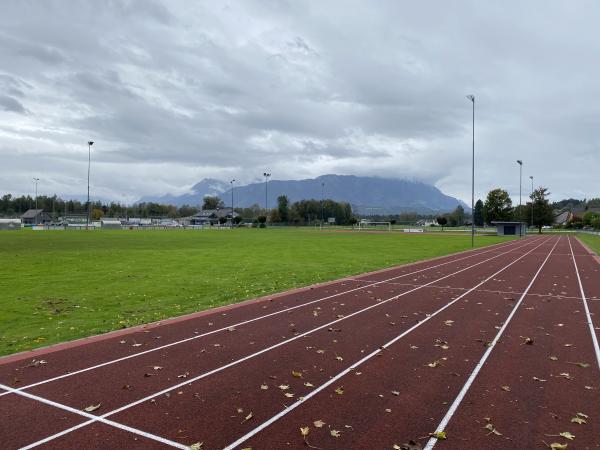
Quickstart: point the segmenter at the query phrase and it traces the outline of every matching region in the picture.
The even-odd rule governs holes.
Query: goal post
[[[387,221],[374,221],[362,220],[357,223],[357,227],[358,231],[392,231],[392,226],[391,222]]]

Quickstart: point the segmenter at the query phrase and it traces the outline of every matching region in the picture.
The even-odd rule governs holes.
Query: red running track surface
[[[541,448],[556,442],[575,448],[600,448],[600,353],[597,346],[600,305],[600,263],[575,237],[538,236],[376,272],[152,325],[0,359],[0,440],[3,448],[187,448],[199,442],[203,449],[234,448],[272,449],[285,448],[392,448],[413,441],[422,448],[468,449]],[[435,431],[446,433],[446,440],[430,438]],[[575,436],[572,441],[559,434],[567,432]],[[101,405],[93,411],[83,411],[89,405]],[[299,428],[308,426],[308,434],[303,437]]]

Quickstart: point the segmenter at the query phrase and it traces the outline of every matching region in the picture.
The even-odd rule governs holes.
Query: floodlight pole
[[[522,171],[523,161],[521,160],[516,160],[519,165],[520,176],[519,191],[519,217],[520,221],[519,230],[520,232],[519,236],[522,237],[522,219],[523,221],[522,212]]]
[[[40,179],[38,178],[33,178],[33,180],[35,184],[35,203],[36,217],[35,215],[36,224],[37,226],[38,208],[38,183]]]
[[[534,218],[534,204],[533,200],[534,182],[534,177],[532,176],[528,177],[531,179],[531,225],[533,228],[534,224],[533,222]]]
[[[325,183],[323,182],[321,183],[322,191],[321,210],[321,222],[323,225],[324,221],[324,189]]]
[[[88,141],[88,162],[87,185],[87,212],[86,227],[86,231],[89,227],[90,217],[91,212],[90,209],[90,177],[91,155],[91,147],[94,143],[92,140]]]
[[[474,136],[475,128],[475,95],[468,95],[467,97],[472,103],[472,196],[471,211],[472,215],[471,238],[471,243],[474,248],[475,223],[474,225],[474,175],[475,169],[474,165],[475,159],[475,134]]]
[[[267,215],[268,207],[268,179],[271,175],[271,173],[264,172],[263,175],[265,178],[265,207],[266,213]]]
[[[233,183],[237,180],[233,179],[230,181],[231,189],[231,226],[233,229],[234,210],[234,191],[233,193],[234,188],[234,184]]]

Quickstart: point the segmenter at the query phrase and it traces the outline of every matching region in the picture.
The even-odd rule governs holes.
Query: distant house
[[[423,226],[425,227],[432,226],[436,226],[438,225],[435,219],[422,219],[415,223],[419,226]]]
[[[213,225],[219,223],[219,218],[224,217],[229,221],[231,221],[232,215],[232,208],[222,208],[219,209],[202,210],[192,216],[185,219],[185,223],[192,225],[203,225],[208,224]],[[233,211],[233,218],[237,217],[240,215]]]
[[[112,218],[105,218],[101,219],[101,227],[104,229],[122,229],[122,224],[120,220]]]
[[[51,216],[43,211],[43,209],[28,209],[21,217],[22,223],[25,225],[30,225],[43,224],[50,223],[52,220]]]
[[[554,225],[560,225],[564,226],[565,225],[570,221],[572,217],[572,213],[569,211],[565,211],[555,216],[553,222]]]

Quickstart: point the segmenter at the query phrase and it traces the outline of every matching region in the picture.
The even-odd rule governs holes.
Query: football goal
[[[379,221],[366,221],[364,220],[357,223],[357,227],[358,231],[392,231],[391,222]]]

